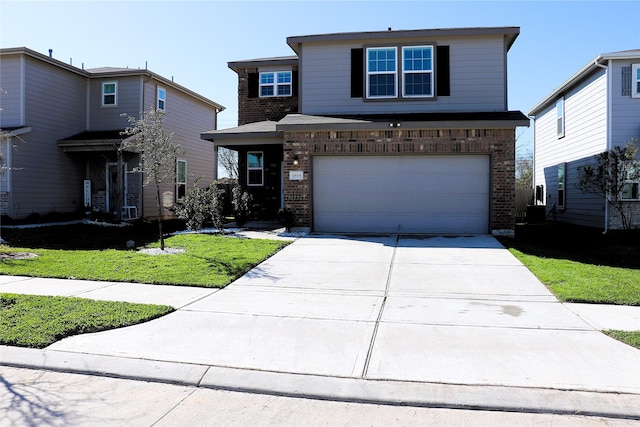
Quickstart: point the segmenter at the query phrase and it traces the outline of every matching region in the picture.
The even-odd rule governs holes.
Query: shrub
[[[177,217],[185,222],[186,227],[190,230],[201,230],[206,221],[210,221],[215,228],[221,229],[223,224],[223,217],[222,213],[224,202],[222,199],[223,192],[219,190],[215,182],[211,183],[208,187],[202,188],[198,186],[200,178],[196,180],[193,188],[187,191],[184,197],[176,204],[175,213]]]
[[[245,190],[239,185],[235,185],[232,190],[232,199],[233,211],[236,223],[241,228],[246,222],[251,212],[252,196]]]

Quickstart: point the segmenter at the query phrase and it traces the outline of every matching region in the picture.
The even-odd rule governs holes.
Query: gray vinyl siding
[[[17,55],[7,56],[1,56],[0,63],[0,88],[4,91],[0,95],[0,128],[8,127],[24,126],[22,114],[24,109],[23,101],[22,61],[21,56]]]
[[[450,45],[450,85],[451,95],[425,100],[418,100],[366,101],[361,98],[350,98],[351,49],[363,47],[364,42],[357,41],[325,43],[307,43],[303,45],[300,59],[302,78],[300,109],[302,114],[339,114],[362,113],[415,112],[448,111],[506,111],[505,45],[501,36],[487,36],[470,39],[459,37],[442,38],[428,41],[411,39],[399,40],[393,45],[427,44]]]
[[[557,165],[563,162],[567,163],[565,186],[565,211],[556,210],[555,220],[597,227],[604,227],[604,203],[602,199],[592,195],[583,193],[576,188],[578,177],[577,167],[592,161],[594,155],[606,150],[607,132],[607,110],[606,77],[604,70],[600,70],[565,95],[565,136],[558,139],[556,129],[556,111],[555,103],[536,116],[534,132],[535,146],[535,185],[544,185],[546,209],[548,213],[557,201]]]
[[[200,177],[199,186],[206,187],[214,180],[214,147],[212,142],[201,139],[200,135],[203,129],[215,129],[216,123],[215,117],[216,113],[214,108],[166,85],[159,84],[157,80],[149,80],[144,83],[144,105],[145,111],[156,107],[157,86],[162,86],[166,91],[165,116],[163,122],[163,126],[168,133],[174,132],[173,141],[181,146],[184,150],[184,154],[180,155],[178,159],[187,161],[187,190],[193,187],[196,180]],[[157,217],[155,188],[151,185],[144,190],[144,202],[143,209],[146,217]],[[175,183],[168,183],[162,186],[162,192],[175,192]],[[164,213],[169,214],[169,210]]]
[[[12,204],[9,215],[20,218],[32,213],[71,212],[82,207],[82,173],[83,169],[76,159],[64,153],[57,145],[57,140],[85,131],[86,119],[86,79],[81,76],[29,57],[25,57],[25,124],[32,127],[32,131],[21,136],[22,141],[13,153],[12,188]]]
[[[635,61],[610,61],[610,65],[612,74],[611,83],[612,119],[611,128],[611,139],[613,145],[623,145],[632,138],[640,139],[640,98],[632,98],[630,95],[622,96],[622,73],[621,68],[625,66],[630,66],[634,63],[640,63],[640,57]]]
[[[140,113],[141,99],[141,76],[128,76],[126,77],[115,77],[93,78],[90,81],[89,105],[90,123],[91,130],[111,130],[124,129],[128,124],[126,117],[122,117],[123,113],[134,117],[138,117]],[[102,106],[102,84],[106,82],[113,82],[117,82],[117,106]]]

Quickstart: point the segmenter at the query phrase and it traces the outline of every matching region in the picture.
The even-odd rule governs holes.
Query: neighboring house
[[[640,49],[602,54],[597,56],[536,105],[528,114],[534,118],[534,179],[538,203],[546,206],[547,215],[557,221],[593,227],[600,227],[606,230],[623,228],[619,214],[607,204],[603,197],[581,192],[577,187],[579,166],[594,163],[596,155],[640,137]],[[636,210],[631,226],[640,228],[640,202],[637,183],[630,182],[620,196],[628,201],[629,207]]]
[[[201,129],[216,128],[217,113],[223,110],[222,106],[194,92],[148,70],[121,68],[80,69],[26,48],[0,49],[0,127],[4,135],[2,146],[3,171],[0,177],[0,213],[19,220],[33,214],[66,213],[91,210],[132,218],[138,217],[155,218],[157,214],[154,188],[143,189],[141,174],[131,172],[139,163],[139,154],[130,152],[117,153],[123,138],[120,134],[129,124],[124,114],[135,117],[153,107],[166,111],[163,123],[166,131],[174,133],[173,141],[184,148],[185,154],[176,160],[177,179],[163,188],[163,203],[166,208],[172,207],[178,197],[200,177],[207,183],[215,178],[216,152],[212,144],[199,138]]]
[[[238,152],[240,181],[255,196],[261,217],[274,218],[281,207],[293,215],[296,228],[323,232],[444,233],[457,234],[514,233],[515,127],[529,125],[529,119],[518,111],[507,110],[507,54],[519,33],[518,27],[500,27],[343,33],[289,37],[286,41],[296,56],[230,62],[228,66],[238,74],[239,127],[202,133],[202,138]]]

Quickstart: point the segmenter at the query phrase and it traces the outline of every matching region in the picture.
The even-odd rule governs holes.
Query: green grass
[[[640,270],[632,268],[614,267],[600,265],[560,258],[556,256],[550,257],[534,255],[512,247],[508,249],[553,292],[561,301],[629,305],[640,305]]]
[[[137,304],[121,302],[97,301],[81,298],[23,295],[0,293],[0,344],[6,345],[35,348],[43,348],[67,336],[100,331],[132,325],[154,319],[174,311],[172,307],[159,305]]]
[[[110,281],[138,282],[143,283],[184,285],[206,287],[221,287],[225,286],[285,246],[289,242],[255,239],[242,239],[206,234],[182,234],[165,239],[165,247],[182,248],[187,251],[182,254],[152,256],[133,250],[105,249],[101,250],[77,250],[0,247],[0,253],[21,252],[27,251],[37,254],[37,258],[25,260],[5,260],[0,263],[0,274]],[[158,242],[150,245],[150,247],[159,247]]]
[[[636,348],[640,349],[640,331],[629,331],[607,330],[602,331],[602,332],[615,339],[625,343]]]

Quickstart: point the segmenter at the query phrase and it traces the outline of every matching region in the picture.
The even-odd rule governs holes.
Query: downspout
[[[610,84],[609,80],[611,75],[608,71],[608,67],[600,63],[600,57],[594,60],[594,65],[597,67],[605,70],[606,80],[606,95],[607,99],[606,102],[606,150],[608,151],[611,147],[611,130],[610,126],[611,102],[611,95]],[[605,221],[603,235],[607,234],[609,230],[610,202],[610,196],[607,194],[605,198]]]

